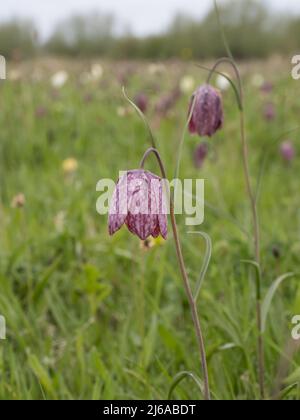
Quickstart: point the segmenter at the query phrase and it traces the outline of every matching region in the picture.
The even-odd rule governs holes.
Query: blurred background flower
[[[291,140],[287,140],[283,142],[282,142],[280,146],[280,152],[281,156],[285,162],[290,163],[294,160],[296,154],[293,142]]]
[[[62,168],[65,175],[69,175],[74,173],[77,171],[78,167],[78,162],[75,158],[71,157],[66,159],[65,159],[62,164]]]
[[[51,83],[54,88],[58,89],[63,87],[68,80],[69,76],[67,72],[63,70],[61,70],[57,72],[51,77]]]

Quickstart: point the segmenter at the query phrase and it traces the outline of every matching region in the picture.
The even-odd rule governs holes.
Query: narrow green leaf
[[[203,395],[204,391],[203,385],[201,380],[196,375],[191,372],[187,371],[183,371],[175,375],[168,394],[168,400],[171,400],[172,398],[173,393],[176,388],[185,378],[189,378],[192,379],[199,389],[202,395]]]
[[[292,273],[286,273],[275,280],[270,287],[264,300],[262,306],[262,332],[265,332],[266,327],[266,323],[268,315],[271,305],[273,299],[276,292],[283,281],[294,276],[296,274]]]
[[[298,383],[296,382],[286,387],[282,390],[279,393],[279,394],[273,397],[272,400],[282,400],[290,394],[294,389],[298,387]]]
[[[241,263],[248,265],[250,265],[255,268],[256,276],[256,296],[257,300],[260,300],[261,298],[261,273],[260,266],[256,261],[252,260],[241,260]]]
[[[198,280],[196,286],[194,297],[195,300],[197,300],[207,272],[210,262],[212,254],[212,242],[210,237],[207,233],[199,231],[192,231],[187,233],[191,234],[195,234],[200,235],[205,239],[206,243],[206,250],[203,263],[200,272]]]

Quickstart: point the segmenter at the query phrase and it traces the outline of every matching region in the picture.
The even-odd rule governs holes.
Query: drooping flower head
[[[283,159],[284,160],[288,163],[291,163],[295,157],[296,152],[293,144],[292,141],[288,140],[285,141],[280,144],[280,153]]]
[[[117,232],[125,223],[130,232],[138,236],[142,240],[146,240],[149,236],[158,237],[160,234],[165,240],[167,237],[167,213],[162,184],[162,180],[157,176],[148,171],[140,169],[138,170],[131,170],[124,173],[118,181],[110,204],[108,226],[110,236]]]
[[[197,134],[200,136],[212,136],[216,131],[222,127],[223,123],[223,112],[222,99],[220,93],[208,84],[206,84],[199,87],[194,94],[191,100],[189,110],[189,116],[193,105],[193,112],[189,124],[189,130],[191,134]]]

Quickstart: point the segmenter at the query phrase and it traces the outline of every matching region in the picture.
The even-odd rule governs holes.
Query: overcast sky
[[[202,17],[207,11],[212,4],[214,0],[9,0],[0,2],[0,21],[14,16],[23,17],[30,17],[34,19],[41,33],[45,37],[49,34],[58,21],[72,14],[81,13],[85,13],[96,10],[107,12],[112,12],[117,16],[118,20],[124,24],[128,23],[134,33],[140,35],[144,35],[157,32],[163,30],[168,24],[176,12],[181,11],[191,14],[196,17]],[[264,0],[269,4],[272,9],[285,11],[300,12],[300,0]]]

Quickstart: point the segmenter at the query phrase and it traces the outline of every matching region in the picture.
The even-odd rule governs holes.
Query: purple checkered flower
[[[118,181],[110,204],[108,226],[110,236],[116,232],[125,224],[130,232],[138,236],[142,240],[146,240],[149,236],[158,237],[160,234],[165,240],[167,237],[167,214],[161,179],[157,176],[145,170],[140,169],[138,170],[132,170],[125,172]]]
[[[189,130],[191,134],[197,134],[200,136],[211,136],[223,126],[223,112],[222,97],[218,91],[208,84],[206,84],[199,87],[194,94],[191,100],[189,108],[189,115],[191,111],[194,102],[193,112],[189,124]]]

